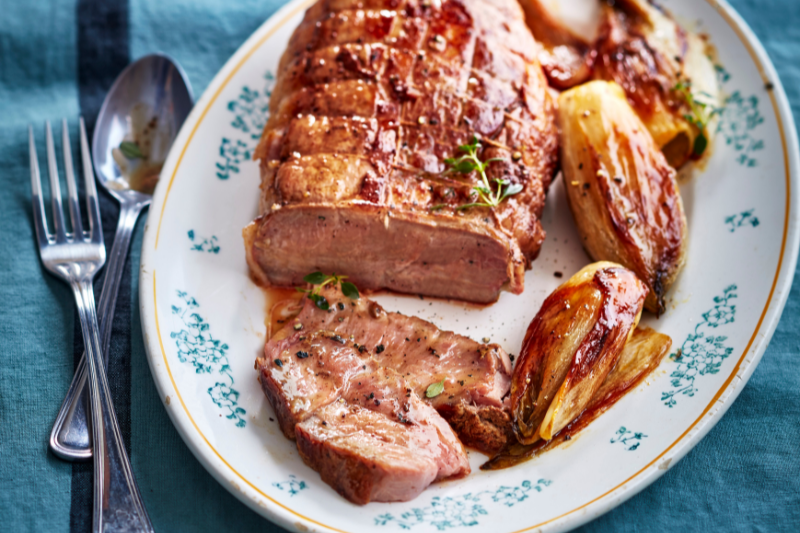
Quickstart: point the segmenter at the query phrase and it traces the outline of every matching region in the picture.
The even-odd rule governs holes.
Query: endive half
[[[629,102],[646,126],[671,165],[678,168],[690,159],[701,157],[715,130],[710,120],[721,104],[716,71],[710,55],[712,51],[704,39],[677,23],[669,12],[647,0],[618,0],[606,3],[599,0],[521,0],[528,25],[541,45],[540,61],[551,85],[563,91],[592,79],[617,82],[621,85]]]
[[[622,351],[615,366],[607,376],[582,415],[568,425],[550,441],[541,440],[527,445],[516,442],[509,442],[504,449],[481,467],[482,470],[493,470],[505,468],[519,464],[573,437],[600,415],[609,409],[657,368],[671,347],[672,342],[670,337],[645,327],[637,327]]]
[[[570,89],[560,95],[558,116],[563,171],[569,204],[586,250],[593,259],[617,262],[634,271],[651,288],[646,303],[647,310],[660,313],[665,309],[664,297],[684,264],[687,246],[687,226],[674,168],[669,165],[645,126],[629,104],[622,89],[614,82],[595,81]]]
[[[562,285],[547,298],[528,329],[512,380],[511,395],[511,407],[516,437],[520,443],[529,444],[541,438],[547,441],[583,412],[615,364],[624,346],[639,320],[648,289],[631,270],[610,262],[599,262],[587,266]]]

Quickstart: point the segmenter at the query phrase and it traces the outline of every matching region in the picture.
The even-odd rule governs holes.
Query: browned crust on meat
[[[346,450],[332,450],[327,447],[326,443],[313,440],[306,431],[299,426],[296,431],[298,452],[305,463],[320,474],[321,479],[342,496],[352,502],[361,505],[369,504],[373,488],[387,473],[373,461],[364,460],[364,458]]]
[[[383,288],[483,302],[494,301],[503,285],[515,293],[522,293],[525,269],[537,255],[545,236],[539,220],[558,157],[554,105],[537,58],[537,45],[524,23],[520,7],[512,0],[450,0],[427,2],[419,0],[321,0],[310,9],[295,32],[282,59],[270,103],[271,115],[255,154],[262,172],[261,214],[255,231],[249,231],[248,262],[261,280],[272,285],[298,284],[313,264],[321,262],[369,288]],[[445,174],[444,159],[457,154],[459,145],[469,143],[474,134],[482,137],[481,159],[503,158],[489,166],[487,175],[522,185],[522,191],[494,209],[480,208],[458,211],[454,208],[468,202],[479,176]],[[488,270],[464,268],[463,277],[439,280],[428,274],[429,258],[446,241],[447,228],[458,230],[468,249],[489,238],[497,243],[486,252]],[[416,252],[405,263],[394,259],[394,276],[375,276],[385,265],[338,257],[337,249],[357,257],[380,244],[389,251],[405,242],[393,225],[419,232]],[[440,254],[438,260],[443,269],[468,265],[464,254]],[[332,241],[348,236],[365,237],[355,249]],[[345,213],[320,227],[320,209]],[[478,284],[481,279],[491,280],[480,291],[461,290],[462,281]],[[352,221],[361,218],[362,233],[353,228]]]
[[[480,406],[470,405],[463,402],[455,405],[444,406],[438,411],[454,429],[465,446],[471,447],[489,455],[493,455],[503,448],[509,440],[514,438],[510,416],[507,409],[494,406]]]
[[[295,440],[295,428],[296,422],[281,394],[281,392],[271,377],[268,371],[268,364],[266,360],[259,357],[256,361],[256,368],[259,369],[258,378],[261,388],[274,410],[281,430],[288,439]]]
[[[312,412],[292,412],[280,381],[275,378],[276,369],[274,359],[283,358],[280,374],[296,365],[302,367],[311,363],[315,358],[298,360],[292,356],[300,349],[312,354],[323,338],[335,335],[346,342],[341,349],[353,354],[345,371],[342,365],[330,377],[317,377],[319,390],[309,391],[305,406],[312,411],[332,401],[354,376],[370,375],[380,368],[390,368],[406,378],[411,389],[445,418],[466,445],[488,453],[498,447],[510,425],[505,400],[510,388],[511,366],[508,354],[498,345],[482,344],[463,336],[438,329],[434,324],[416,317],[387,312],[378,304],[365,298],[353,301],[343,296],[340,290],[328,286],[321,291],[329,303],[330,311],[321,311],[306,297],[300,314],[278,332],[266,345],[264,357],[257,359],[256,364],[262,389],[274,408],[282,431],[290,439],[295,439],[295,426]],[[429,384],[445,378],[447,392],[433,398],[424,398]],[[343,365],[346,357],[341,357],[338,364]]]

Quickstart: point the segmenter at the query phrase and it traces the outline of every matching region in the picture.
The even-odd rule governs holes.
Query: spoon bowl
[[[190,85],[182,69],[167,55],[158,53],[145,56],[132,63],[118,76],[105,99],[98,116],[92,140],[92,156],[98,180],[105,189],[120,202],[132,201],[149,203],[152,195],[131,188],[131,184],[122,171],[118,162],[113,156],[113,150],[118,149],[123,141],[131,135],[132,122],[137,122],[137,115],[147,112],[146,122],[155,116],[157,129],[162,139],[161,154],[154,154],[162,164],[174,139],[193,106],[193,98]]]

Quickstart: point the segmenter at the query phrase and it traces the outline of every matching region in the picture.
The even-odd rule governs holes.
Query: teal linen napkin
[[[26,128],[32,122],[41,141],[43,121],[66,117],[74,121],[81,112],[91,122],[108,85],[127,61],[153,51],[168,52],[184,66],[198,97],[225,61],[267,17],[284,3],[280,0],[240,0],[233,2],[206,0],[131,0],[127,2],[92,0],[0,1],[0,170],[3,187],[0,196],[0,292],[0,531],[90,531],[91,466],[62,463],[47,451],[48,432],[72,375],[75,358],[81,351],[71,296],[66,286],[43,272],[33,244]],[[616,509],[582,528],[586,532],[739,531],[800,531],[800,375],[800,283],[795,283],[777,332],[756,372],[728,413],[696,448],[657,482]],[[216,483],[189,452],[166,415],[145,359],[138,309],[138,269],[143,223],[139,223],[114,323],[113,357],[118,361],[112,375],[115,403],[128,440],[133,467],[157,532],[284,531],[255,514]],[[791,101],[796,121],[800,118],[800,11],[796,0],[736,0],[732,3],[760,37],[776,66]],[[106,234],[114,231],[113,201],[104,199]]]

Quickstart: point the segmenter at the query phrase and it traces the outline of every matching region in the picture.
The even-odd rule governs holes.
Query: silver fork
[[[106,255],[102,232],[97,194],[83,118],[80,123],[81,156],[85,183],[89,231],[84,231],[81,220],[67,122],[62,121],[63,151],[70,217],[73,230],[70,234],[66,230],[54,145],[50,122],[46,123],[46,136],[47,158],[52,203],[54,234],[49,233],[46,221],[33,129],[29,125],[29,144],[34,225],[40,257],[46,269],[69,284],[74,291],[89,368],[90,409],[93,435],[94,480],[93,529],[94,533],[132,531],[152,532],[153,528],[141,498],[124,445],[111,399],[102,357],[92,283],[94,277],[105,263]]]

